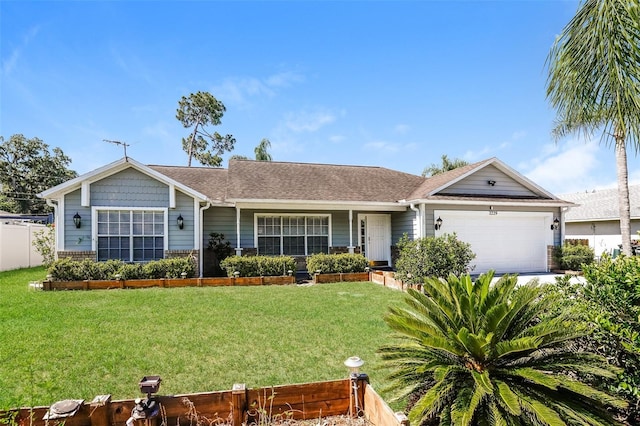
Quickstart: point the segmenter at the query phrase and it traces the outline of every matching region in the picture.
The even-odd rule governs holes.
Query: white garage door
[[[492,269],[501,274],[506,273],[547,272],[547,246],[553,244],[553,232],[550,228],[552,221],[552,213],[504,212],[500,211],[493,215],[486,211],[455,211],[435,210],[434,215],[434,220],[440,217],[442,221],[442,227],[434,232],[436,236],[455,232],[459,240],[470,243],[472,251],[477,255],[471,264],[476,266],[472,273],[482,273]]]

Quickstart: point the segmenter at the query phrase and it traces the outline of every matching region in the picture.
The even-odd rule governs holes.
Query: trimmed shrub
[[[553,256],[562,269],[573,270],[582,270],[583,265],[591,265],[594,261],[594,252],[592,248],[587,245],[570,243],[566,242],[562,247],[554,247]]]
[[[368,264],[367,260],[363,255],[359,254],[344,253],[340,254],[327,254],[320,253],[311,255],[307,258],[306,263],[309,274],[312,275],[319,270],[323,273],[345,273],[364,272]]]
[[[47,270],[54,281],[113,280],[118,273],[122,279],[149,279],[172,278],[181,278],[183,272],[187,272],[187,277],[196,277],[196,264],[192,258],[176,258],[153,261],[144,264],[138,263],[128,263],[118,260],[109,260],[102,263],[87,259],[80,261],[75,261],[69,258],[56,260]]]
[[[238,272],[240,277],[265,276],[278,276],[287,275],[289,270],[295,271],[296,265],[294,258],[289,256],[229,256],[222,261],[220,265],[226,272],[228,277],[234,277],[234,272]]]
[[[396,262],[396,278],[409,283],[423,283],[425,279],[432,276],[445,278],[452,274],[458,276],[471,272],[474,267],[470,267],[470,262],[476,257],[470,248],[470,244],[458,240],[455,234],[447,234],[437,237],[428,237],[415,240],[409,240],[406,233],[398,243],[399,256]]]
[[[640,408],[637,403],[640,397],[640,257],[621,255],[613,259],[608,255],[603,255],[599,261],[583,266],[583,274],[588,284],[575,284],[571,286],[560,287],[561,300],[573,307],[577,314],[581,315],[584,323],[596,325],[585,344],[589,350],[593,350],[603,355],[615,365],[624,368],[624,372],[615,378],[612,383],[606,383],[629,400],[628,424],[640,424]]]

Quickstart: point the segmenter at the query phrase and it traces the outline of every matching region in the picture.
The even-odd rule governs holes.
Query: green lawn
[[[245,383],[251,387],[336,379],[348,376],[343,362],[348,356],[357,355],[366,361],[363,371],[369,374],[373,385],[380,391],[384,383],[384,371],[375,350],[390,339],[390,333],[382,318],[390,305],[402,303],[403,294],[371,283],[348,283],[295,286],[237,287],[43,292],[29,289],[28,281],[44,279],[45,271],[41,267],[0,273],[0,409],[24,406],[48,405],[62,399],[90,399],[99,394],[112,394],[114,399],[139,397],[138,382],[145,374],[162,376],[161,395],[232,389],[233,383]]]

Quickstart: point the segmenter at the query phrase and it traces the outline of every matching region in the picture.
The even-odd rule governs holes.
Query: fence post
[[[235,383],[232,388],[232,405],[231,409],[232,413],[232,422],[233,426],[240,426],[242,425],[247,407],[247,395],[246,384],[242,383],[242,384]]]
[[[357,377],[357,391],[356,389],[354,397],[357,398],[357,406],[359,410],[355,415],[359,417],[363,415],[364,413],[365,390],[367,385],[369,382],[369,376],[365,373],[360,373]]]
[[[110,426],[111,423],[110,418],[110,413],[111,395],[98,395],[90,402],[90,406],[91,410],[89,415],[90,419],[91,426]]]

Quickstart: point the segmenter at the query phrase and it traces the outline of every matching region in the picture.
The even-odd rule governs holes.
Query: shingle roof
[[[149,165],[148,167],[207,196],[210,200],[223,201],[225,197],[228,170],[222,168],[171,166]]]
[[[573,202],[579,205],[571,208],[566,212],[565,220],[569,222],[574,221],[605,220],[619,220],[618,193],[617,187],[612,189],[596,190],[589,192],[583,192],[563,195],[559,197]],[[629,185],[630,201],[630,208],[631,218],[636,219],[640,218],[640,185]]]
[[[343,201],[360,202],[395,202],[406,197],[426,179],[422,177],[379,167],[298,163],[268,162],[245,160],[230,160],[229,169],[227,200],[317,200],[335,202]]]

